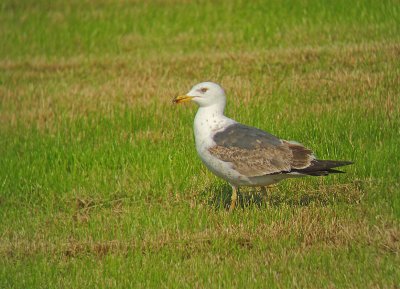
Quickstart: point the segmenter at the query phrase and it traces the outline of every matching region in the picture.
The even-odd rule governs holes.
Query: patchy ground
[[[399,287],[400,208],[399,187],[400,140],[399,85],[400,76],[399,7],[395,1],[357,1],[350,6],[345,0],[333,3],[276,1],[272,3],[231,1],[218,3],[178,1],[159,1],[155,4],[97,1],[52,1],[5,1],[0,10],[0,157],[0,288],[166,287],[331,288]],[[175,107],[171,102],[174,96],[185,92],[194,84],[206,80],[221,82],[228,95],[227,114],[243,123],[259,127],[283,138],[297,140],[312,148],[320,158],[354,160],[355,164],[345,168],[347,174],[327,177],[288,180],[271,189],[267,200],[262,199],[257,189],[243,189],[239,198],[239,209],[230,215],[226,210],[231,188],[206,170],[196,155],[191,131],[195,106]]]

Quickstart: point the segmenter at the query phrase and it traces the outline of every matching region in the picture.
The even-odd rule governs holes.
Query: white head
[[[210,82],[203,82],[193,86],[189,92],[185,95],[176,97],[173,102],[176,103],[180,103],[188,101],[193,101],[201,107],[218,106],[223,110],[225,106],[226,102],[226,98],[225,93],[222,87],[216,83]]]

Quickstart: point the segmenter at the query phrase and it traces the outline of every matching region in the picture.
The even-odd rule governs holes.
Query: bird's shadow
[[[340,197],[339,192],[344,188],[340,188],[336,194],[323,189],[319,190],[314,190],[307,192],[302,191],[298,193],[284,193],[277,187],[267,189],[266,193],[257,187],[241,187],[238,196],[238,200],[236,206],[240,208],[256,207],[260,208],[265,207],[274,207],[278,208],[283,206],[296,207],[306,207],[312,205],[323,207],[336,203],[342,202],[349,203],[354,203],[359,202],[362,196],[361,192],[354,194],[349,199],[348,195]],[[227,184],[215,184],[207,187],[199,194],[199,198],[208,205],[208,206],[217,210],[222,209],[228,210],[231,202],[232,188]]]

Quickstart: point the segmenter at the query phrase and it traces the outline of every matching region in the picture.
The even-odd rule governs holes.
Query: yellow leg
[[[262,195],[263,196],[267,195],[267,187],[263,186],[261,187],[261,191],[260,191]]]
[[[234,186],[232,186],[231,205],[230,203],[229,212],[232,212],[234,209],[236,205],[237,199],[237,188]]]
[[[262,186],[261,189],[261,197],[264,203],[265,201],[265,204],[268,200],[268,196],[267,189],[269,187]]]

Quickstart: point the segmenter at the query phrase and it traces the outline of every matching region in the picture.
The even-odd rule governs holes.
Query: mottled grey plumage
[[[276,146],[282,144],[281,140],[273,135],[259,129],[237,123],[231,125],[224,130],[215,134],[213,138],[216,144],[221,146],[228,147],[234,147],[246,149],[252,149],[260,147]]]
[[[316,160],[311,150],[297,143],[282,140],[268,133],[258,129],[240,124],[224,115],[226,100],[225,92],[220,85],[210,82],[204,82],[196,85],[185,95],[176,97],[173,103],[180,103],[188,101],[192,101],[199,105],[194,122],[194,132],[197,152],[204,163],[213,173],[229,182],[232,187],[231,203],[229,208],[230,212],[235,208],[239,186],[267,186],[278,182],[286,178],[303,176],[307,175],[320,176],[340,172],[332,168],[352,163],[344,161],[330,161]]]
[[[232,163],[235,170],[248,177],[253,177],[276,174],[289,173],[294,173],[308,175],[326,175],[330,173],[337,173],[341,171],[331,170],[335,167],[349,164],[352,162],[328,161],[316,160],[311,150],[299,144],[281,140],[273,135],[256,128],[251,127],[236,123],[228,127],[224,130],[215,134],[213,139],[217,146],[209,147],[209,152],[213,155],[224,161]]]

